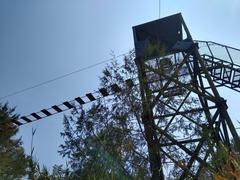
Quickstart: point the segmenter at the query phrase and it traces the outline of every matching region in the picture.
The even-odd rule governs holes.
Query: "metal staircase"
[[[225,86],[234,90],[240,92],[240,49],[235,48],[224,45],[210,41],[195,41],[199,46],[199,51],[209,72],[212,77],[214,82],[218,84],[217,86],[219,87],[221,86]]]

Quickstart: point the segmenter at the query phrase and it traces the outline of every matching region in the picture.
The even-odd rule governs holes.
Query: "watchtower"
[[[231,150],[230,139],[233,139],[237,151],[240,152],[240,141],[237,133],[227,111],[227,105],[225,100],[220,96],[214,82],[215,79],[214,72],[224,66],[218,66],[215,64],[210,65],[199,52],[198,43],[194,42],[181,14],[177,14],[160,19],[133,27],[133,31],[136,57],[135,62],[138,68],[138,73],[142,102],[142,120],[148,145],[149,156],[151,169],[153,173],[153,179],[163,178],[162,164],[167,161],[173,162],[180,179],[184,179],[188,177],[197,178],[201,172],[202,168],[207,165],[207,161],[211,158],[213,152],[217,151],[222,143]],[[223,76],[229,76],[229,73],[224,73],[220,78],[227,80]],[[213,58],[208,61],[214,61]]]

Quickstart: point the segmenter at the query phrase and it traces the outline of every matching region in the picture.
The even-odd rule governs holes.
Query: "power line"
[[[1,97],[0,96],[0,101],[9,97],[16,96],[14,95],[20,94],[22,93],[30,90],[50,83],[64,78],[72,75],[83,71],[97,66],[105,63],[112,60],[114,58],[109,58],[109,59],[104,60],[94,64],[84,67],[68,73],[64,74],[48,80],[42,82],[29,87],[25,88],[22,89],[6,95]],[[114,57],[115,58],[118,58],[127,54],[128,53],[124,53]]]

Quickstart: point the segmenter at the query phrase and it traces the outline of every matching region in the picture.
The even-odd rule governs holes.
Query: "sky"
[[[107,0],[5,0],[0,0],[0,80],[1,84],[0,91],[0,97],[73,71],[110,58],[113,51],[116,56],[127,52],[133,48],[132,26],[154,20],[159,18],[159,0],[123,0],[119,1]],[[240,49],[240,0],[203,0],[199,1],[191,0],[161,0],[160,16],[162,17],[181,12],[194,39],[203,40],[209,40],[235,47]],[[8,102],[11,107],[16,107],[16,112],[22,115],[27,115],[53,105],[58,104],[93,91],[99,89],[99,77],[104,66],[104,64],[59,80],[8,98],[2,99],[1,103]],[[63,113],[20,127],[19,134],[22,138],[25,150],[29,155],[32,127],[37,129],[34,139],[35,153],[37,159],[49,168],[53,165],[65,162],[57,153],[58,147],[63,141],[61,137]],[[230,114],[236,121],[240,114],[239,110],[240,94],[222,87],[219,92],[227,100]]]

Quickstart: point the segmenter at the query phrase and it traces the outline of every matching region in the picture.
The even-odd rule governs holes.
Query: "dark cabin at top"
[[[175,52],[181,49],[181,50],[189,48],[190,44],[188,40],[191,42],[191,36],[188,32],[187,28],[182,17],[181,13],[176,14],[156,20],[139,25],[133,27],[133,31],[135,48],[136,58],[142,58],[147,59],[154,58],[171,53]],[[156,48],[164,49],[164,52],[156,51]],[[184,40],[183,38],[183,33],[187,34]]]

